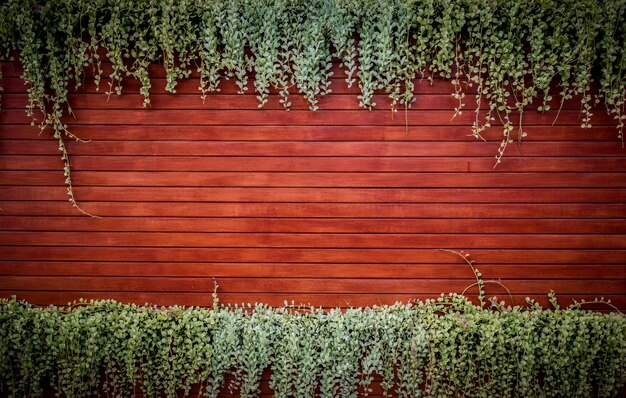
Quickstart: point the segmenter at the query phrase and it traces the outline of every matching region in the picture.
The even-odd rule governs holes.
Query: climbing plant
[[[626,89],[626,0],[197,0],[4,0],[0,6],[0,47],[6,56],[18,51],[28,88],[29,100],[27,111],[42,128],[50,127],[63,155],[70,203],[78,207],[72,191],[69,160],[64,138],[79,139],[68,130],[67,116],[73,114],[67,95],[72,85],[80,87],[86,67],[93,69],[96,84],[108,95],[122,94],[125,77],[139,80],[145,106],[150,106],[149,64],[160,61],[166,70],[167,90],[175,93],[177,82],[198,71],[200,96],[219,91],[222,79],[234,79],[240,93],[254,90],[262,107],[272,87],[280,94],[283,107],[290,109],[289,95],[296,92],[304,97],[312,110],[318,109],[319,98],[331,92],[332,61],[338,59],[348,85],[358,85],[360,106],[369,110],[376,106],[373,95],[378,89],[388,93],[394,111],[411,107],[416,79],[450,78],[452,95],[458,102],[453,116],[461,114],[466,106],[468,87],[475,93],[472,103],[475,117],[470,133],[479,139],[488,126],[502,126],[502,140],[495,159],[499,164],[508,144],[524,136],[523,118],[530,105],[539,103],[539,112],[561,108],[565,100],[580,98],[582,128],[591,127],[593,105],[603,103],[616,122],[618,138],[623,141]],[[102,66],[103,56],[112,64],[106,75]],[[253,71],[253,88],[248,79]]]

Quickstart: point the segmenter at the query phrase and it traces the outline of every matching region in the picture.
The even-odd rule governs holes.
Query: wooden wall
[[[497,279],[508,286],[517,305],[530,295],[545,303],[548,291],[555,290],[565,305],[573,299],[611,298],[616,306],[626,310],[626,152],[617,140],[613,121],[598,109],[592,130],[581,129],[577,101],[566,103],[554,123],[556,112],[528,112],[524,119],[526,137],[521,144],[511,143],[500,166],[493,168],[501,134],[497,129],[487,133],[488,143],[467,136],[474,116],[471,108],[453,120],[452,84],[438,80],[417,85],[418,96],[411,111],[392,113],[385,95],[378,96],[376,111],[358,109],[357,88],[348,88],[338,72],[332,86],[333,94],[320,100],[320,111],[310,112],[303,100],[294,94],[292,111],[284,112],[275,96],[260,110],[254,94],[237,95],[233,82],[222,82],[222,92],[201,101],[196,78],[180,83],[177,95],[166,94],[163,70],[153,67],[152,107],[144,110],[136,81],[126,81],[123,96],[108,96],[96,92],[92,78],[70,97],[76,118],[68,120],[72,132],[91,143],[69,142],[75,195],[84,209],[102,218],[83,217],[67,202],[60,154],[48,131],[40,135],[23,111],[27,100],[19,64],[4,64],[2,107],[0,119],[0,297],[16,296],[38,304],[63,303],[80,298],[113,298],[126,302],[166,304],[209,305],[215,277],[222,302],[265,302],[278,306],[286,300],[328,307],[363,306],[437,296],[440,292],[460,292],[473,281],[471,270],[455,255],[434,250],[444,248],[469,251],[486,279]],[[501,288],[490,285],[488,293],[505,297]],[[470,108],[475,100],[469,95],[466,101]]]

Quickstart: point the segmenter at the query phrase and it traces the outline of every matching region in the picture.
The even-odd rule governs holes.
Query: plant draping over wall
[[[331,397],[352,398],[371,389],[373,379],[379,379],[382,392],[408,398],[425,397],[613,397],[626,381],[626,318],[623,314],[588,312],[577,308],[546,310],[536,305],[526,308],[504,306],[495,302],[495,309],[482,309],[456,294],[430,301],[343,311],[288,307],[273,309],[263,305],[207,308],[153,307],[120,304],[113,301],[79,302],[64,308],[55,307],[37,308],[14,299],[0,301],[0,391],[8,397],[41,397],[48,384],[58,395],[70,398],[96,396],[103,391],[108,397],[161,396],[173,398],[189,394],[194,385],[200,385],[199,396],[215,397],[225,385],[241,393],[243,398],[258,397],[263,370],[271,369],[269,384],[276,397]]]
[[[249,89],[248,74],[254,72],[254,88],[261,106],[267,102],[270,87],[279,91],[284,108],[290,108],[289,94],[296,92],[304,96],[312,110],[318,109],[318,98],[330,93],[331,60],[339,59],[348,85],[358,84],[360,105],[368,110],[375,106],[373,95],[377,89],[388,93],[394,109],[411,107],[415,79],[423,76],[451,78],[454,98],[459,101],[454,115],[463,112],[466,86],[475,87],[475,118],[471,131],[476,138],[491,124],[502,124],[503,138],[496,157],[498,163],[516,132],[521,139],[524,109],[539,100],[539,111],[557,108],[573,96],[581,97],[582,127],[590,127],[593,103],[602,101],[616,121],[619,138],[623,140],[626,90],[626,0],[185,0],[5,0],[0,6],[0,49],[18,51],[24,68],[23,78],[29,83],[28,113],[33,116],[42,111],[41,127],[51,126],[64,160],[70,201],[77,206],[72,190],[68,156],[63,137],[77,138],[68,129],[63,117],[73,112],[67,98],[71,82],[80,86],[85,67],[93,67],[97,84],[102,83],[101,49],[113,65],[103,90],[109,95],[122,93],[122,79],[129,76],[140,81],[145,106],[150,106],[148,65],[162,61],[167,75],[167,90],[175,93],[177,81],[195,71],[200,73],[199,90],[202,96],[218,90],[221,79],[235,79],[241,93]],[[592,75],[600,81],[597,95],[591,95]],[[558,95],[554,99],[550,89],[556,85]],[[485,104],[488,108],[485,115],[478,111]]]
[[[212,308],[123,305],[112,300],[72,302],[63,307],[38,308],[15,299],[0,299],[0,391],[11,397],[42,397],[48,383],[58,396],[73,398],[105,393],[110,397],[142,396],[175,398],[191,394],[215,398],[226,388],[244,398],[259,397],[264,371],[271,370],[269,385],[275,397],[329,397],[350,398],[374,392],[372,382],[377,379],[382,396],[487,398],[498,397],[613,397],[626,382],[626,317],[608,300],[580,301],[562,309],[552,291],[548,296],[552,311],[527,298],[527,307],[510,306],[494,297],[485,299],[486,284],[492,283],[509,290],[498,280],[485,280],[468,253],[439,249],[459,256],[470,268],[476,281],[467,287],[461,295],[452,293],[435,299],[383,306],[330,310],[286,303],[277,309],[262,304],[220,307],[217,280],[212,295]],[[585,304],[604,304],[618,312],[606,314],[582,310]],[[469,301],[464,293],[476,287],[478,306]]]

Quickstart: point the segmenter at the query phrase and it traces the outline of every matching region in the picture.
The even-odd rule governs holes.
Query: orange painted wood
[[[499,173],[507,172],[626,172],[626,160],[618,157],[527,157],[507,158],[507,162],[494,169],[495,162],[492,158],[478,157],[384,157],[379,158],[363,157],[310,157],[270,156],[261,157],[219,156],[126,156],[122,157],[113,155],[73,155],[72,164],[76,171],[162,171],[163,164],[167,164],[168,171],[183,171],[187,172],[206,171],[257,171],[342,172],[479,172]],[[62,165],[62,160],[57,155],[0,155],[0,167],[4,170],[58,170]]]
[[[320,110],[313,112],[306,110],[293,110],[289,111],[264,109],[252,110],[153,110],[149,109],[135,110],[120,109],[116,111],[84,109],[74,118],[65,118],[66,122],[79,125],[88,124],[126,125],[132,119],[134,124],[149,125],[284,125],[326,125],[341,126],[364,125],[385,126],[394,125],[398,126],[410,125],[435,126],[447,124],[472,126],[474,115],[470,112],[466,112],[451,120],[450,110],[413,110],[395,115],[385,110]],[[580,111],[565,110],[560,112],[551,110],[543,113],[538,112],[525,114],[524,123],[529,126],[550,124],[579,126]],[[9,110],[0,110],[0,117],[8,123],[30,123],[30,119],[20,110]],[[594,120],[595,125],[615,125],[614,119],[605,113],[600,113]],[[519,116],[512,115],[511,122],[518,123]]]
[[[407,263],[426,264],[449,263],[454,260],[431,248],[427,249],[393,249],[335,248],[320,249],[302,248],[265,248],[261,247],[243,248],[213,248],[199,247],[195,248],[139,247],[79,247],[21,246],[0,246],[0,258],[7,260],[17,260],[92,261],[95,257],[100,261],[112,261],[133,262],[137,261],[182,262],[197,262],[201,261],[234,263],[239,262],[255,262],[348,263]],[[554,249],[471,249],[472,255],[486,264],[493,263],[522,264],[610,264],[623,265],[626,250]],[[458,250],[467,249],[467,246],[460,246]]]
[[[247,126],[190,125],[182,126],[152,126],[148,129],[140,125],[121,125],[112,130],[104,125],[72,125],[72,132],[86,140],[93,140],[92,145],[101,141],[126,140],[153,141],[156,145],[161,141],[287,141],[375,141],[379,143],[390,141],[432,141],[477,142],[475,138],[468,134],[467,126],[444,125],[440,126],[371,126],[367,125],[353,126],[348,129],[340,129],[334,126]],[[609,141],[613,145],[618,134],[614,126],[594,126],[588,129],[576,128],[570,126],[544,125],[542,126],[525,126],[524,131],[528,132],[523,142],[536,141]],[[7,124],[2,127],[3,139],[49,140],[51,136],[49,128],[41,135],[39,127],[26,124]],[[502,139],[502,131],[495,126],[484,131],[483,137],[488,140],[498,142]],[[559,152],[552,151],[549,156],[556,156]],[[585,152],[578,152],[577,156],[586,156]]]
[[[146,145],[145,141],[97,141],[86,143],[75,142],[68,140],[68,149],[79,155],[101,155],[180,156],[233,156],[264,157],[339,157],[352,158],[375,157],[379,162],[389,157],[424,157],[454,158],[461,157],[483,157],[474,161],[484,162],[482,170],[487,171],[491,174],[500,172],[500,170],[494,172],[495,161],[492,156],[499,144],[478,142],[316,142],[284,142],[280,141],[262,142],[232,141],[228,142],[204,141],[168,141],[154,142]],[[588,157],[615,157],[621,155],[624,150],[613,142],[560,142],[556,143],[528,142],[519,147],[512,143],[510,150],[512,155],[532,158],[539,157],[563,156],[584,159]],[[56,155],[55,146],[51,146],[49,141],[3,140],[0,145],[4,155]],[[473,171],[471,161],[469,166],[465,162],[465,171]],[[436,171],[431,168],[424,171]]]
[[[99,231],[192,232],[271,232],[294,233],[455,233],[467,235],[474,233],[519,233],[534,234],[543,233],[566,234],[572,233],[587,234],[626,234],[626,219],[506,219],[506,221],[490,218],[477,219],[411,218],[327,218],[223,217],[126,217],[114,216],[91,219],[74,214],[70,216],[52,216],[48,214],[38,216],[0,216],[0,229],[10,231],[70,231],[93,232]]]
[[[473,234],[469,236],[462,234],[330,234],[320,233],[314,234],[292,233],[226,233],[132,232],[92,232],[87,235],[82,232],[27,232],[12,231],[0,233],[0,242],[6,245],[19,246],[46,246],[151,247],[225,247],[316,248],[435,248],[454,247],[462,238],[465,245],[477,248],[522,249],[582,248],[597,249],[626,249],[626,234],[614,235],[589,235],[505,234]]]
[[[220,297],[223,303],[262,302],[280,306],[285,300],[325,307],[364,306],[435,297],[442,292],[460,292],[474,281],[470,268],[457,256],[434,249],[445,248],[469,251],[486,279],[502,280],[513,292],[513,303],[522,304],[528,295],[547,305],[546,293],[559,291],[561,304],[602,295],[626,310],[626,152],[619,143],[613,121],[602,108],[594,109],[593,128],[581,129],[578,97],[565,102],[558,118],[556,108],[543,114],[531,109],[524,116],[524,141],[510,143],[500,166],[493,168],[502,133],[496,126],[484,132],[485,143],[468,135],[473,118],[471,89],[462,115],[451,120],[455,103],[450,82],[439,79],[415,85],[417,97],[410,110],[391,113],[385,93],[377,93],[375,111],[358,109],[358,86],[346,87],[342,70],[333,65],[332,94],[320,99],[320,110],[312,113],[297,92],[292,93],[293,110],[284,112],[273,89],[269,103],[259,111],[251,79],[247,94],[239,95],[234,81],[221,82],[221,92],[201,100],[195,79],[180,82],[175,95],[166,93],[163,66],[152,65],[151,107],[143,109],[137,81],[124,81],[123,95],[106,98],[107,78],[97,92],[89,70],[82,86],[70,89],[69,98],[77,119],[67,118],[71,132],[91,142],[79,143],[67,138],[75,195],[83,209],[103,218],[82,217],[67,201],[59,152],[49,130],[40,133],[23,111],[27,98],[19,63],[5,64],[0,121],[0,297],[16,296],[41,304],[63,304],[79,298],[110,298],[137,303],[210,305],[214,276],[221,286]],[[502,288],[488,285],[488,292],[509,300]]]
[[[235,278],[221,277],[219,283],[219,291],[226,293],[310,293],[336,294],[368,293],[375,289],[379,289],[387,294],[437,294],[442,291],[461,292],[476,280],[470,279],[431,279],[427,280],[413,279],[364,279],[280,278]],[[125,277],[27,276],[5,276],[3,280],[4,288],[18,291],[24,284],[25,279],[35,284],[42,290],[84,291],[147,292],[176,292],[191,293],[198,292],[211,293],[214,289],[212,278],[194,278],[138,277],[130,279]],[[544,294],[555,288],[563,294],[622,294],[626,288],[626,280],[614,281],[604,281],[601,285],[589,286],[584,280],[566,281],[524,280],[507,280],[501,280],[513,294]],[[490,293],[499,295],[508,293],[500,285],[489,286]]]
[[[78,184],[77,193],[83,201],[99,201],[122,202],[128,201],[155,202],[163,201],[172,202],[278,202],[365,203],[435,203],[445,196],[449,203],[621,203],[626,202],[626,188],[536,188],[532,189],[518,188],[491,188],[487,191],[483,188],[317,188],[305,187],[301,188],[209,187],[129,187],[103,186],[83,186]],[[66,200],[66,192],[55,186],[16,186],[3,186],[0,192],[0,200],[22,200],[35,201]]]
[[[33,275],[58,276],[104,276],[137,277],[155,276],[164,277],[196,277],[285,278],[327,278],[354,279],[356,274],[362,279],[392,278],[396,280],[412,279],[423,280],[437,279],[444,275],[449,279],[467,279],[473,276],[469,267],[463,264],[371,264],[363,263],[353,264],[331,263],[308,264],[296,263],[201,263],[123,262],[90,262],[76,261],[72,262],[34,261],[1,261],[0,266],[0,275],[28,276]],[[478,264],[477,267],[486,279],[497,279],[514,280],[518,279],[559,280],[615,279],[620,280],[626,279],[626,266],[621,265],[571,264]]]
[[[77,171],[73,176],[75,185],[124,186],[147,187],[169,186],[190,187],[351,187],[428,188],[459,187],[509,188],[524,187],[595,187],[618,188],[626,186],[626,173],[490,173],[486,172],[452,173],[423,173],[419,172],[393,173],[305,172],[184,172],[162,171],[139,172]],[[64,175],[51,171],[8,171],[0,175],[0,185],[62,185],[65,179]]]
[[[626,218],[626,204],[604,204],[600,206],[595,204],[486,204],[432,203],[423,204],[407,203],[385,203],[381,204],[359,203],[257,203],[155,202],[83,202],[82,206],[85,210],[104,217],[177,217],[183,214],[188,217],[220,217],[333,218],[432,218],[450,219],[465,218],[476,219],[491,218],[498,219],[521,218],[531,219],[558,218]],[[1,201],[0,206],[6,215],[73,215],[77,212],[63,201]]]

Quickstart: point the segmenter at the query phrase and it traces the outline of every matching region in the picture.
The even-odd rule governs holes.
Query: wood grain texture
[[[571,233],[586,234],[626,234],[626,219],[506,219],[506,221],[490,218],[474,219],[425,218],[341,218],[307,218],[301,217],[287,218],[265,217],[169,217],[156,216],[148,218],[142,217],[126,217],[114,216],[90,219],[73,214],[69,216],[50,216],[47,214],[39,216],[8,216],[0,217],[0,227],[6,231],[69,231],[88,232],[93,231],[126,232],[272,232],[295,233],[454,233],[468,235],[475,233],[499,234],[512,232],[533,234],[542,233],[565,234]]]
[[[265,142],[231,141],[158,141],[154,142],[118,140],[116,141],[96,141],[87,143],[68,142],[68,149],[79,155],[167,156],[220,157],[232,156],[247,157],[280,157],[284,158],[327,157],[362,158],[372,157],[383,161],[390,157],[403,157],[409,159],[427,157],[457,157],[466,158],[485,157],[490,161],[484,172],[497,173],[492,171],[496,162],[490,158],[499,144],[476,142],[405,142],[397,141],[375,142],[332,141],[298,142],[269,141]],[[532,159],[538,157],[566,157],[581,160],[596,156],[600,162],[605,157],[615,158],[623,153],[621,147],[613,142],[528,142],[519,147],[512,145],[510,152],[514,155]],[[55,155],[55,147],[50,147],[49,140],[3,140],[2,145],[3,154],[12,155]],[[473,171],[471,163],[467,171]],[[291,160],[300,163],[300,158]],[[369,159],[359,159],[363,162]],[[123,138],[123,134],[116,137]]]
[[[447,289],[460,294],[474,279],[431,279],[427,280],[411,279],[370,279],[276,278],[235,278],[221,277],[219,284],[221,293],[345,293],[368,293],[375,289],[380,289],[388,294],[407,293],[405,294],[417,293],[436,294]],[[211,278],[196,278],[180,277],[176,278],[158,277],[138,277],[130,279],[126,277],[27,276],[6,276],[4,280],[5,288],[18,291],[26,279],[34,281],[41,290],[83,291],[154,292],[202,292],[210,294],[214,288]],[[565,281],[523,280],[501,280],[513,294],[540,294],[552,286],[563,294],[621,294],[626,288],[626,281],[604,281],[603,286],[588,286],[585,280]],[[503,288],[497,285],[489,288],[492,293],[507,294]]]
[[[352,279],[356,276],[361,279],[392,278],[396,280],[411,279],[423,280],[438,279],[444,274],[448,280],[465,279],[469,277],[467,265],[462,264],[378,264],[356,263],[351,264],[331,263],[304,264],[300,263],[229,263],[193,262],[179,263],[157,262],[127,262],[123,263],[99,261],[0,261],[0,274],[18,276],[90,276],[147,277],[151,276],[168,277],[205,277],[276,278],[319,278]],[[564,264],[490,264],[480,266],[480,270],[486,279],[496,279],[500,278],[508,280],[527,279],[586,280],[591,279],[626,280],[626,267],[622,266],[593,264],[588,265]]]
[[[511,299],[501,288],[489,285],[488,292],[520,305],[528,295],[547,305],[546,293],[555,289],[562,304],[603,296],[626,310],[626,153],[617,140],[613,121],[603,109],[595,109],[592,129],[580,129],[579,97],[564,102],[561,112],[526,112],[523,142],[509,144],[503,162],[494,169],[495,157],[502,133],[496,126],[484,132],[484,142],[467,135],[474,116],[470,110],[453,119],[452,84],[439,79],[416,85],[416,99],[409,111],[392,112],[384,93],[376,94],[376,110],[359,110],[356,87],[346,88],[340,68],[334,66],[333,94],[320,99],[320,111],[310,112],[305,101],[294,94],[292,111],[283,111],[274,92],[260,111],[254,94],[238,95],[234,82],[222,81],[220,93],[201,101],[195,79],[179,83],[176,95],[166,93],[162,66],[150,66],[152,105],[144,110],[137,81],[124,81],[124,95],[106,98],[106,78],[98,93],[89,70],[82,86],[71,90],[69,100],[77,118],[67,118],[71,131],[89,143],[66,141],[71,156],[74,191],[82,208],[102,218],[83,217],[67,202],[60,155],[48,129],[40,133],[23,111],[27,98],[19,63],[4,64],[3,94],[0,121],[0,297],[16,296],[40,304],[61,304],[80,298],[156,304],[210,305],[213,278],[217,278],[223,303],[258,302],[280,305],[286,300],[326,307],[367,306],[434,297],[443,292],[460,292],[473,282],[471,270],[455,255],[435,250],[444,247],[471,253],[485,278],[502,281],[512,292]]]
[[[435,156],[421,157],[375,157],[353,156],[348,157],[334,156],[314,157],[302,156],[214,156],[190,155],[186,156],[164,155],[152,155],[148,156],[132,155],[119,156],[114,154],[106,155],[73,155],[72,164],[77,171],[159,171],[163,164],[167,164],[170,171],[198,172],[205,171],[239,171],[272,172],[288,171],[297,172],[455,172],[463,173],[472,172],[504,173],[509,172],[626,172],[626,160],[618,157],[512,157],[494,170],[494,160],[490,158],[461,156],[441,158]],[[55,155],[10,155],[0,156],[0,167],[5,170],[37,170],[41,171],[56,170],[63,165],[61,159]],[[608,195],[606,199],[610,200],[614,196]]]
[[[288,112],[282,110],[260,109],[207,110],[187,109],[176,110],[166,109],[157,110],[151,109],[132,110],[120,109],[114,111],[97,109],[83,109],[76,118],[66,117],[66,122],[79,125],[88,124],[128,125],[130,121],[138,125],[271,125],[321,125],[344,126],[364,125],[383,126],[405,126],[403,125],[437,126],[446,124],[471,126],[475,117],[470,111],[452,119],[448,110],[410,110],[403,114],[396,114],[386,110],[320,110],[313,112],[306,110],[292,110]],[[571,126],[580,126],[578,110],[564,110],[559,113],[555,111],[525,114],[524,123],[530,126],[552,124]],[[8,123],[30,123],[30,119],[20,110],[0,110],[0,116]],[[595,125],[613,125],[615,122],[611,116],[606,114],[599,114],[594,120]],[[511,122],[519,123],[519,118],[511,115]]]
[[[174,202],[280,202],[353,203],[433,203],[439,201],[446,196],[448,203],[622,203],[626,200],[626,189],[620,188],[479,188],[321,188],[302,187],[294,188],[275,187],[271,188],[239,187],[139,187],[95,186],[80,185],[80,196],[82,201],[100,201],[123,202],[128,201],[157,202],[161,201]],[[65,200],[66,193],[54,186],[16,186],[4,186],[0,192],[0,200],[21,200],[36,201]]]
[[[501,219],[493,222],[505,223],[511,218],[535,219],[600,218],[613,219],[626,217],[626,204],[517,204],[411,203],[275,203],[167,202],[83,202],[81,206],[85,210],[103,217],[177,217],[181,216],[211,218],[216,217],[275,218],[321,218],[348,219],[356,218],[433,219]],[[0,205],[5,215],[18,216],[74,215],[77,211],[63,201],[0,201]]]
[[[445,173],[376,173],[314,172],[185,172],[162,171],[135,172],[80,171],[73,174],[75,185],[123,186],[148,187],[162,186],[197,187],[337,187],[439,188],[446,187],[479,187],[483,188],[518,187],[579,187],[620,188],[626,185],[626,173]],[[65,177],[53,171],[8,171],[0,175],[0,185],[62,185]]]
[[[468,247],[511,249],[555,248],[574,249],[583,247],[593,249],[626,249],[626,234],[606,235],[510,234],[474,234],[470,236],[463,234],[411,234],[375,233],[363,234],[247,233],[139,232],[92,232],[87,235],[83,232],[31,232],[11,231],[0,233],[0,240],[4,245],[25,246],[89,246],[112,247],[222,247],[325,248],[425,248],[452,247],[458,243],[461,238]]]
[[[152,126],[148,129],[140,125],[131,124],[119,126],[112,130],[105,125],[72,125],[72,132],[85,140],[94,140],[94,144],[101,141],[119,140],[152,141],[156,143],[163,141],[321,141],[375,141],[379,143],[393,141],[411,142],[415,141],[478,142],[475,138],[468,134],[467,127],[446,125],[440,126],[371,126],[367,125],[353,126],[348,129],[340,129],[333,126],[270,126],[174,125]],[[617,136],[615,127],[595,125],[588,129],[561,126],[544,125],[542,126],[527,126],[523,129],[527,132],[524,143],[536,141],[610,141],[614,143]],[[38,127],[27,124],[12,124],[4,123],[3,128],[3,138],[25,140],[48,140],[52,136],[48,128],[41,135]],[[483,138],[498,144],[502,137],[501,129],[493,127],[485,130]],[[551,151],[550,156],[559,155]]]
[[[163,247],[79,247],[65,246],[61,247],[41,246],[0,246],[0,258],[10,260],[43,261],[47,260],[62,261],[89,261],[93,260],[131,262],[141,261],[186,262],[198,262],[203,261],[235,263],[239,262],[320,263],[330,262],[343,263],[395,264],[400,263],[431,264],[448,263],[456,259],[447,258],[433,248],[423,249],[410,249],[314,248],[276,248],[254,247],[239,248],[177,247],[173,248]],[[463,246],[453,248],[471,250],[472,255],[485,263],[530,264],[608,264],[623,265],[626,250],[556,249],[474,249]]]

